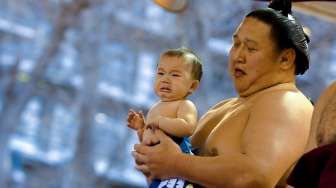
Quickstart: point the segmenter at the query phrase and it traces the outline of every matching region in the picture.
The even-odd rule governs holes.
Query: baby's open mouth
[[[160,90],[162,92],[170,92],[172,90],[168,87],[161,87]]]

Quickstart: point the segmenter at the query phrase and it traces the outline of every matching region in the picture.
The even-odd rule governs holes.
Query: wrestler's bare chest
[[[250,104],[243,101],[234,100],[216,109],[210,111],[200,120],[198,129],[193,137],[193,142],[197,141],[197,138],[199,143],[205,143],[200,146],[201,151],[201,155],[215,155],[224,154],[228,152],[241,152],[241,138],[244,134],[244,130],[248,121]]]

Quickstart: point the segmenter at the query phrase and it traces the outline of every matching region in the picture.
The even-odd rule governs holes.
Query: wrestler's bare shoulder
[[[211,110],[215,110],[224,106],[225,105],[229,104],[238,99],[236,98],[228,98],[230,99],[226,99],[219,102],[210,108],[209,111]]]
[[[298,113],[303,112],[297,109],[301,109],[304,111],[312,111],[313,109],[312,103],[311,103],[309,99],[298,90],[274,90],[276,91],[272,91],[266,92],[254,98],[253,103],[253,108],[251,108],[252,111],[261,106],[270,107],[283,108],[286,110],[294,111]]]

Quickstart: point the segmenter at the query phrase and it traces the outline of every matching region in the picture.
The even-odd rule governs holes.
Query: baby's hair
[[[162,53],[161,56],[176,57],[182,57],[186,60],[190,62],[192,65],[192,69],[191,73],[194,80],[195,79],[201,81],[202,75],[203,74],[202,67],[202,63],[200,59],[192,49],[184,47],[179,47],[181,48],[171,49],[170,49]]]

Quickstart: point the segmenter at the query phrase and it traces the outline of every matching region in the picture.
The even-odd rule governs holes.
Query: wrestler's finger
[[[155,133],[159,140],[162,141],[167,140],[171,140],[171,138],[166,135],[161,129],[156,129]]]
[[[155,179],[153,175],[151,173],[147,178],[151,181],[153,181]]]
[[[149,152],[151,148],[148,146],[141,144],[135,144],[134,146],[134,150],[139,153],[142,154],[147,154]]]
[[[150,173],[149,169],[147,165],[141,164],[143,165],[135,165],[135,168],[145,174],[146,174]]]
[[[132,151],[132,155],[136,161],[137,164],[145,164],[149,161],[148,160],[147,156],[144,155],[135,151]]]

